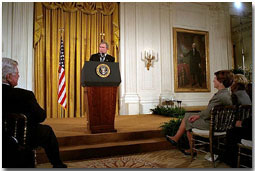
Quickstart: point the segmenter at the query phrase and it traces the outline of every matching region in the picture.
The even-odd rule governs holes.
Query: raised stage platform
[[[162,116],[150,114],[143,114],[139,115],[128,115],[116,116],[115,119],[115,129],[117,129],[117,133],[129,132],[138,131],[159,130],[159,126],[164,122],[168,122],[171,118]],[[46,121],[42,124],[46,124],[51,126],[55,132],[56,136],[59,137],[73,136],[82,135],[86,135],[91,134],[87,129],[87,119],[85,118],[64,118],[60,119],[46,119]]]
[[[99,157],[103,157],[117,155],[121,155],[160,150],[172,148],[172,146],[166,141],[164,136],[162,135],[160,126],[165,122],[168,122],[171,118],[162,116],[149,114],[148,115],[142,114],[141,115],[117,116],[115,118],[115,129],[117,129],[117,132],[108,133],[92,134],[87,130],[87,122],[86,118],[74,118],[52,119],[47,119],[43,124],[50,125],[53,129],[58,139],[60,150],[61,157],[63,161],[72,160],[78,160]],[[37,160],[38,164],[49,162],[44,152],[45,151],[41,149],[37,151]]]

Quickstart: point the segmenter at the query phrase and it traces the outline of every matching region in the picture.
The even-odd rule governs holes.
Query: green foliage
[[[167,135],[171,136],[174,136],[178,130],[183,118],[184,118],[185,110],[181,108],[182,109],[175,107],[176,108],[162,107],[158,106],[154,109],[150,109],[156,114],[173,117],[175,118],[169,120],[169,122],[165,122],[159,127],[162,129],[162,133],[165,137]],[[185,149],[189,148],[189,145],[186,133],[180,138],[180,139],[178,143],[178,148],[182,148]]]
[[[175,117],[184,116],[185,112],[185,109],[184,108],[180,108],[176,106],[175,107],[161,106],[158,105],[156,108],[152,109],[149,110],[151,110],[153,114],[167,116],[171,117]]]
[[[165,135],[174,136],[179,128],[180,125],[183,118],[183,116],[181,116],[176,119],[172,119],[168,122],[164,122],[163,125],[160,126],[161,129],[162,127],[162,133]]]

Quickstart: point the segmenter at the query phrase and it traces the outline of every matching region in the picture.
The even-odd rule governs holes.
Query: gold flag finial
[[[59,28],[59,30],[62,38],[63,35],[64,29],[65,28]]]
[[[104,40],[105,33],[100,33],[101,38],[101,42],[105,41]]]

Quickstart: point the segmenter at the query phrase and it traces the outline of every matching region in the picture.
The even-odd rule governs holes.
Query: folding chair
[[[236,119],[237,120],[243,121],[245,119],[249,118],[252,114],[252,105],[240,105],[238,108]]]
[[[208,130],[202,130],[194,128],[191,133],[192,137],[191,146],[191,155],[192,161],[194,157],[194,153],[193,151],[195,150],[207,153],[208,152],[204,150],[197,147],[205,146],[206,145],[210,147],[211,159],[212,159],[213,167],[216,167],[215,158],[214,160],[214,155],[216,151],[219,152],[221,151],[220,145],[224,145],[224,142],[223,142],[219,140],[225,139],[227,129],[233,128],[232,127],[235,120],[236,108],[235,106],[215,106],[211,111],[210,129]]]
[[[242,138],[241,143],[238,143],[238,159],[237,166],[238,168],[242,167],[247,168],[252,168],[252,141],[243,139]]]
[[[35,154],[35,149],[32,148],[27,145],[27,118],[24,114],[20,114],[12,113],[11,114],[7,114],[5,119],[4,120],[3,130],[5,135],[7,135],[3,138],[8,138],[13,141],[10,142],[16,142],[14,143],[14,147],[18,147],[17,148],[16,150],[8,148],[8,143],[6,149],[9,154],[8,150],[9,150],[14,153],[11,157],[13,156],[12,161],[7,161],[7,163],[5,167],[9,168],[10,167],[16,168],[17,166],[18,168],[27,167],[25,168],[35,167],[35,162],[36,164],[35,158],[36,152]],[[8,155],[6,156],[2,156],[5,157],[9,157]]]

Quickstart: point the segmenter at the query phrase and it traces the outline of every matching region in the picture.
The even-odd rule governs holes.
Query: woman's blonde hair
[[[248,81],[246,77],[242,74],[235,74],[234,77],[234,81],[231,87],[231,91],[234,92],[240,90],[245,90],[246,88],[247,83],[248,85]]]
[[[249,84],[248,83],[248,81],[246,77],[242,74],[235,74],[234,77],[234,82],[237,83],[245,85]]]

